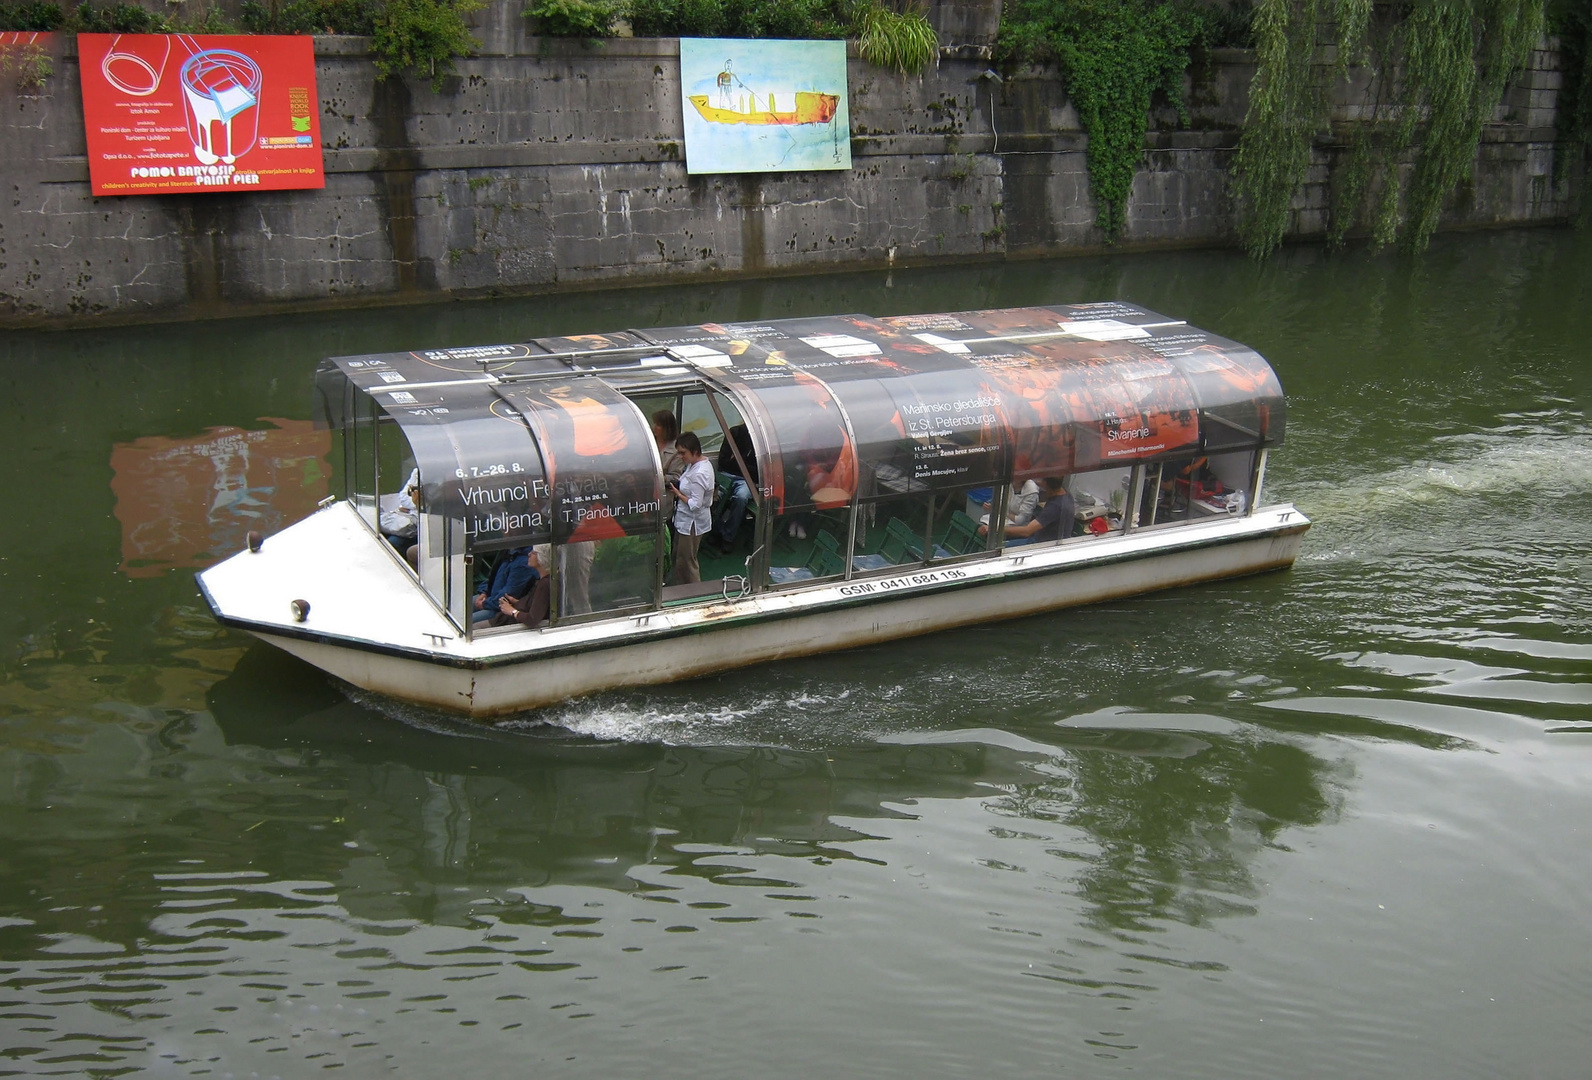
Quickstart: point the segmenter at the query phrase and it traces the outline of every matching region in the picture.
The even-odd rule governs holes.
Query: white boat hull
[[[385,695],[479,718],[502,716],[609,689],[665,683],[749,665],[831,651],[1287,567],[1293,563],[1310,522],[1289,505],[1254,513],[1101,538],[1081,538],[1059,545],[1013,549],[1000,557],[825,584],[728,601],[716,600],[632,617],[446,641],[427,630],[428,648],[395,643],[376,633],[324,633],[273,617],[274,627],[229,611],[222,580],[206,580],[219,569],[255,557],[243,553],[200,577],[216,616],[356,686]]]

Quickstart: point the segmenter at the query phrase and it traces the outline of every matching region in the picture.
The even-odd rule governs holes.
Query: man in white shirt
[[[670,490],[676,499],[674,523],[676,529],[674,563],[671,580],[674,585],[701,581],[697,552],[702,536],[710,530],[712,522],[711,510],[715,485],[714,471],[703,455],[698,437],[693,432],[684,432],[677,438],[676,445],[685,468],[678,481],[671,484]]]

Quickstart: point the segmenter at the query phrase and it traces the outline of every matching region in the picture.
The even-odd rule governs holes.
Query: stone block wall
[[[75,52],[70,38],[58,42],[56,74],[37,95],[0,86],[0,325],[185,317],[484,294],[523,293],[698,276],[759,275],[1099,250],[1104,244],[1089,193],[1085,137],[1058,80],[1039,70],[992,78],[988,56],[1000,5],[986,2],[936,7],[946,49],[935,67],[910,77],[850,59],[853,169],[841,172],[692,176],[685,171],[676,40],[619,39],[596,44],[529,37],[524,19],[499,15],[478,28],[483,48],[436,94],[424,80],[377,80],[362,39],[315,40],[327,182],[324,191],[93,198],[89,193]],[[1254,62],[1245,52],[1222,52],[1190,82],[1191,126],[1180,129],[1170,109],[1155,118],[1118,249],[1233,242],[1228,173]],[[1568,214],[1564,185],[1551,182],[1556,55],[1543,50],[1489,125],[1474,180],[1450,218],[1452,227],[1556,221]],[[1325,142],[1295,208],[1295,235],[1317,235],[1326,228],[1327,182],[1338,148]],[[1354,94],[1346,92],[1334,119],[1354,123]]]

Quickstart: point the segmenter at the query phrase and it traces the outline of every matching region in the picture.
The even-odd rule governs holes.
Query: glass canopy
[[[1103,303],[874,318],[855,315],[690,326],[555,338],[513,344],[336,358],[325,363],[317,380],[322,414],[345,435],[344,494],[374,508],[382,493],[397,491],[410,466],[419,470],[424,515],[448,523],[425,554],[441,558],[549,542],[560,545],[657,536],[662,527],[660,463],[647,420],[633,402],[652,393],[693,388],[728,397],[748,426],[760,476],[758,496],[778,513],[837,510],[885,496],[944,493],[1222,452],[1257,450],[1281,443],[1286,418],[1282,389],[1273,371],[1254,350],[1130,304]],[[403,433],[404,453],[384,453],[379,444],[388,423]]]

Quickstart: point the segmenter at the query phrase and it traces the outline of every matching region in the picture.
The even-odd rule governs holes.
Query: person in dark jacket
[[[758,483],[758,468],[751,436],[745,424],[738,424],[731,428],[718,456],[716,471],[734,478],[713,530],[713,536],[724,550],[728,551],[734,544],[752,497],[749,485]],[[744,476],[732,444],[746,463],[749,476]]]
[[[544,545],[531,551],[526,560],[536,574],[528,591],[522,596],[507,594],[500,599],[496,617],[491,620],[491,626],[501,626],[517,623],[530,628],[540,627],[547,622],[550,609],[550,577],[544,570],[544,559],[551,559],[550,549]]]
[[[504,555],[490,579],[482,584],[472,598],[472,622],[486,623],[499,613],[501,599],[505,596],[524,596],[540,572],[530,564],[531,547],[527,546],[513,549]]]

